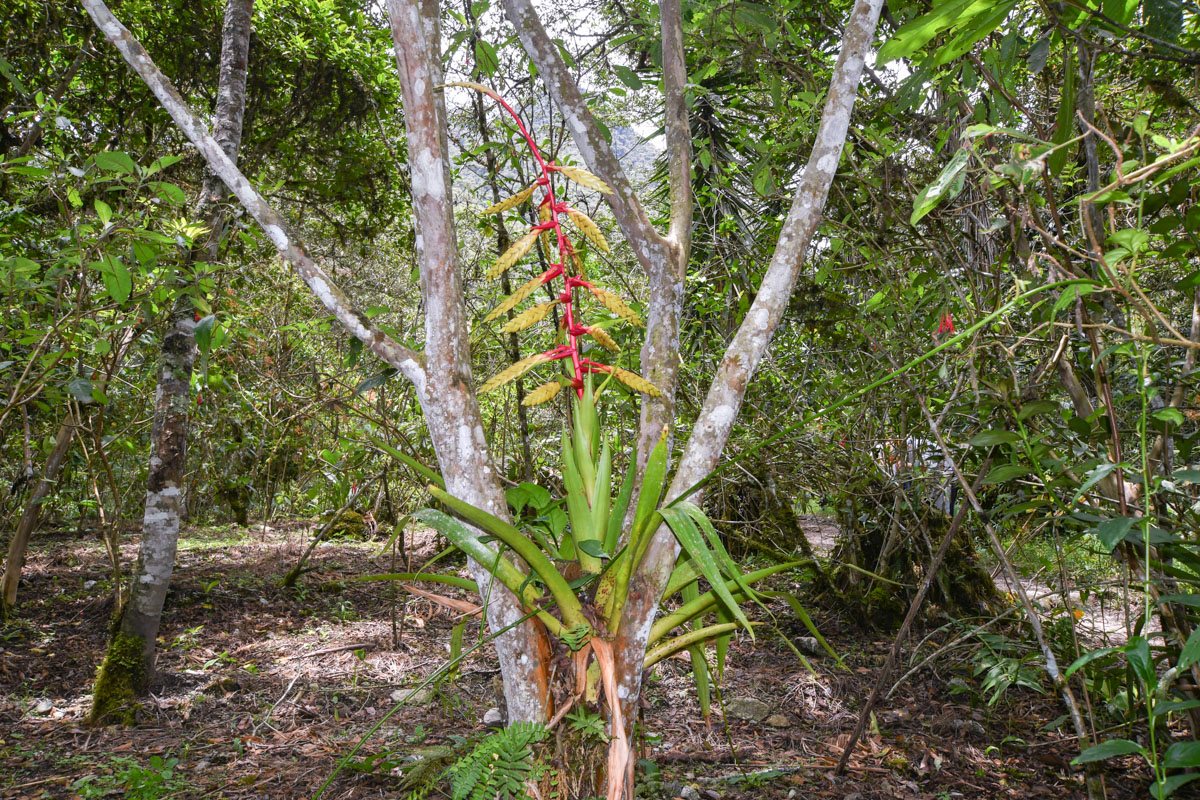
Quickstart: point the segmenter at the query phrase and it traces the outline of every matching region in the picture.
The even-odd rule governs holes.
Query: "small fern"
[[[521,722],[487,736],[467,755],[449,767],[444,774],[451,782],[451,795],[454,800],[527,800],[526,781],[540,781],[546,771],[546,766],[534,762],[533,746],[545,739],[548,732],[544,726],[536,723]]]

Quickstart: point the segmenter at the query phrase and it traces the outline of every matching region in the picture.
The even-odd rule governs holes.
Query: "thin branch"
[[[425,372],[418,353],[402,345],[374,326],[367,317],[358,311],[320,266],[309,257],[299,240],[292,236],[282,218],[255,189],[212,137],[203,122],[188,105],[131,32],[116,19],[102,0],[82,0],[82,4],[98,27],[145,83],[184,134],[196,147],[208,166],[226,185],[263,229],[280,254],[346,329],[381,359],[401,372],[420,389],[425,383]]]

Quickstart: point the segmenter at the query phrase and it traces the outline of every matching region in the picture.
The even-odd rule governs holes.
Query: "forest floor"
[[[0,628],[0,797],[311,798],[357,741],[420,681],[447,661],[458,612],[385,583],[348,583],[350,577],[391,571],[390,555],[373,558],[381,544],[343,541],[319,545],[297,590],[280,590],[279,581],[306,546],[312,527],[301,522],[186,531],[160,638],[159,680],[136,728],[87,728],[90,684],[104,649],[112,602],[106,556],[99,542],[80,544],[76,534],[40,534],[25,568],[17,617]],[[965,643],[909,672],[931,652],[971,631],[972,621],[937,621],[916,632],[905,649],[903,682],[882,701],[844,776],[831,771],[892,643],[888,633],[868,633],[850,616],[810,607],[814,621],[845,662],[813,656],[809,672],[782,639],[810,635],[783,603],[771,609],[782,626],[733,643],[723,684],[724,718],[715,705],[710,726],[700,714],[686,660],[667,659],[648,685],[643,758],[648,769],[639,796],[748,800],[762,798],[1073,798],[1086,796],[1067,762],[1079,752],[1055,695],[1012,686],[990,707]],[[486,645],[464,660],[456,675],[393,714],[323,795],[328,798],[400,797],[396,768],[424,748],[485,733],[484,713],[500,704],[494,655]],[[1111,798],[1145,797],[1149,774],[1131,760],[1108,764],[1107,785]],[[803,576],[795,575],[772,586],[804,595]],[[126,570],[136,556],[135,538],[122,548]],[[429,584],[439,594],[462,596],[456,589]],[[467,644],[479,635],[478,624],[467,625]]]

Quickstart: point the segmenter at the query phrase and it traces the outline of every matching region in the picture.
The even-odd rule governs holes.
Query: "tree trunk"
[[[175,562],[180,525],[184,510],[183,479],[185,470],[191,381],[195,349],[193,306],[186,294],[177,299],[171,327],[162,343],[141,543],[128,599],[122,610],[95,685],[91,721],[101,722],[113,717],[132,722],[133,699],[145,692],[153,675],[156,643],[161,617]],[[228,0],[226,4],[214,136],[230,159],[235,159],[241,138],[253,0]],[[222,203],[223,183],[211,170],[206,169],[196,212],[210,229],[204,249],[190,252],[189,264],[204,257],[209,263],[217,261],[225,215]]]
[[[403,95],[414,208],[418,227],[417,247],[426,317],[426,364],[423,381],[417,384],[417,393],[448,492],[507,521],[510,517],[497,472],[491,462],[471,375],[469,343],[453,214],[444,102],[436,87],[442,83],[437,0],[388,0],[387,5]],[[493,632],[514,626],[496,640],[509,721],[544,721],[549,718],[551,698],[549,694],[550,646],[544,627],[535,621],[516,622],[524,615],[522,603],[507,589],[494,584],[487,607],[488,622]],[[471,560],[470,569],[479,586],[493,585],[488,568]]]
[[[39,521],[42,504],[54,486],[56,478],[71,444],[77,423],[69,410],[58,430],[54,445],[43,472],[32,493],[9,545],[2,582],[0,586],[0,609],[5,617],[16,602],[18,586],[26,555],[29,540]]]

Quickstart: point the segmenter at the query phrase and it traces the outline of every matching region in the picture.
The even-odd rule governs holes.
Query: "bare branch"
[[[812,151],[768,269],[746,317],[726,351],[684,453],[670,492],[674,496],[691,487],[715,467],[744,398],[746,387],[767,348],[783,314],[810,243],[820,223],[826,198],[839,164],[867,52],[873,41],[882,0],[858,0],[849,19]]]
[[[681,6],[680,0],[661,0],[660,11],[668,168],[669,172],[671,217],[668,238],[681,247],[680,260],[686,264],[688,257],[693,214],[692,177],[692,140],[688,119],[686,94],[687,72],[684,51]]]
[[[399,370],[421,390],[425,381],[425,372],[419,354],[397,342],[374,326],[367,317],[359,312],[319,265],[309,257],[299,242],[288,231],[282,218],[252,186],[209,133],[201,120],[182,98],[134,36],[114,16],[102,0],[82,0],[82,4],[99,28],[146,84],[183,133],[197,148],[209,167],[221,179],[264,230],[281,255],[346,329],[385,362]]]

